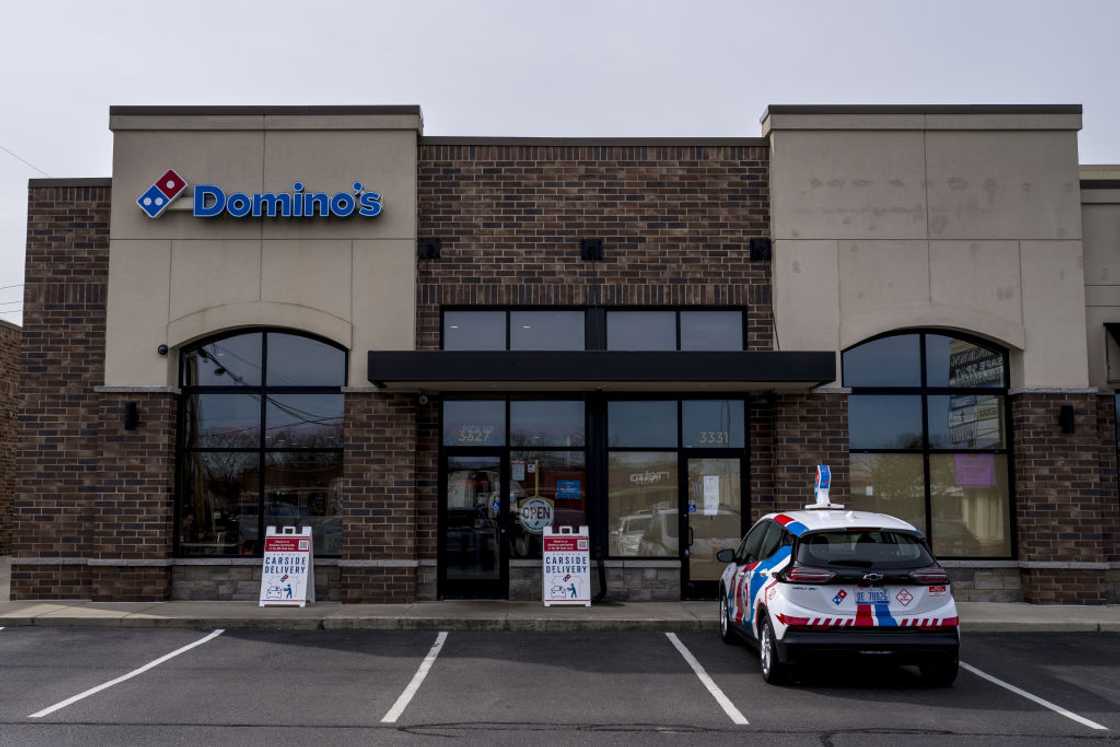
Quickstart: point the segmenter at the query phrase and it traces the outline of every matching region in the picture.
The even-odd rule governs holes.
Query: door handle
[[[693,546],[694,542],[694,529],[690,526],[688,530],[689,532],[689,540],[688,545],[689,547]]]

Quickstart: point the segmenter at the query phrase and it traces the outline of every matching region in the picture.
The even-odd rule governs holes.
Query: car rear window
[[[798,550],[798,561],[804,565],[820,567],[833,566],[843,568],[917,568],[932,564],[933,560],[919,537],[905,532],[877,529],[854,529],[850,530],[823,531],[804,535],[800,540]]]

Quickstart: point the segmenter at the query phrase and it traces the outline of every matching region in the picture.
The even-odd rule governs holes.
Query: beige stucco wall
[[[775,323],[780,349],[844,349],[874,335],[906,327],[936,327],[965,331],[995,340],[1012,349],[1014,387],[1087,387],[1081,210],[1078,185],[1077,140],[1079,114],[927,114],[908,112],[849,115],[829,113],[768,116],[762,124],[770,139]]]
[[[1120,189],[1085,189],[1081,191],[1085,260],[1085,287],[1088,353],[1090,382],[1095,387],[1112,389],[1120,385],[1120,346],[1105,332],[1104,323],[1120,323]],[[1108,174],[1105,178],[1120,179],[1120,167],[1114,167],[1115,176]],[[1100,169],[1088,175],[1096,176]]]
[[[365,352],[372,349],[413,349],[415,342],[415,270],[417,146],[420,120],[418,115],[307,116],[262,114],[214,116],[113,115],[114,153],[105,385],[113,386],[174,386],[178,346],[222,330],[251,325],[274,325],[324,335],[351,350],[349,383],[366,387]],[[183,195],[159,219],[150,219],[134,205],[137,197],[167,168],[175,168],[190,184],[213,183],[230,192],[288,191],[298,178],[308,191],[347,192],[356,179],[383,196],[384,212],[375,218],[322,219],[234,218],[197,219],[190,214],[191,195]],[[164,358],[156,350],[164,342],[174,350]]]

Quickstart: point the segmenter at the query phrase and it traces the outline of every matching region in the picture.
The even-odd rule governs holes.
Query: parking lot
[[[751,739],[776,744],[894,744],[902,737],[920,744],[950,741],[1013,744],[1111,740],[1120,725],[1120,634],[999,634],[966,636],[963,659],[979,673],[964,670],[952,689],[929,689],[909,668],[837,665],[805,675],[796,686],[776,688],[762,682],[755,653],[743,646],[726,647],[715,634],[613,633],[521,633],[326,631],[284,632],[27,626],[0,629],[0,744],[131,743],[345,744],[360,740],[395,743],[433,742],[456,738],[482,743],[627,743],[639,741],[738,742]]]

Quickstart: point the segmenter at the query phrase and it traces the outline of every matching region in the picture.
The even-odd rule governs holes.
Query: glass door
[[[725,565],[714,557],[720,549],[736,547],[742,538],[742,459],[738,457],[690,456],[687,460],[687,506],[683,514],[685,526],[685,557],[682,566],[683,582],[686,595],[690,598],[715,598],[718,592],[718,581]]]
[[[503,478],[503,460],[500,453],[474,453],[470,455],[445,457],[441,495],[443,514],[443,530],[440,538],[442,559],[441,593],[445,598],[505,598],[508,594],[507,552],[505,539],[508,503]]]

